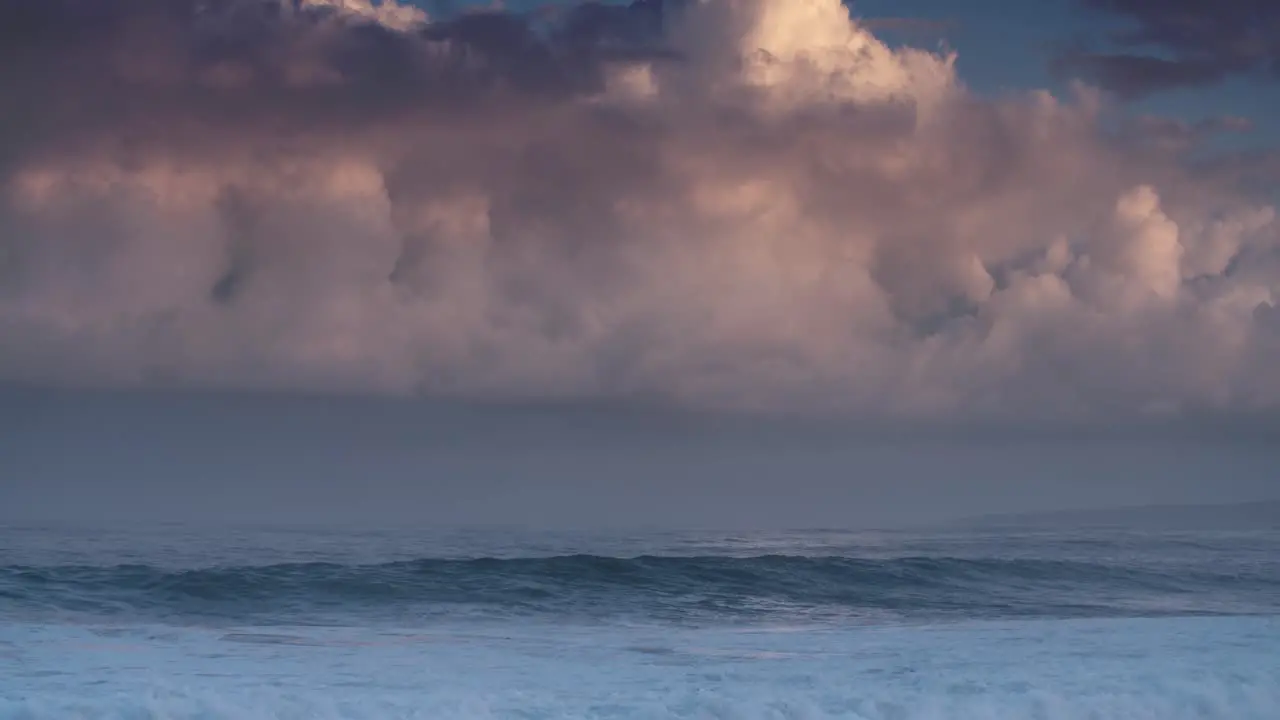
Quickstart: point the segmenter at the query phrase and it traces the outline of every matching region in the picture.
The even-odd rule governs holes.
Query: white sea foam
[[[78,718],[252,720],[452,718],[647,718],[937,720],[1120,720],[1273,720],[1280,715],[1280,618],[1167,618],[1140,620],[1041,621],[888,628],[818,629],[780,633],[700,629],[509,624],[380,632],[366,629],[87,627],[10,623],[0,627],[0,718],[30,720]]]

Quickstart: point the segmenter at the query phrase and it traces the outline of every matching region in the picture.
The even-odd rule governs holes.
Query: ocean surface
[[[172,526],[89,531],[47,527],[0,527],[0,719],[72,719],[541,718],[855,718],[871,720],[1280,719],[1280,531],[960,530],[932,532],[854,532],[554,534],[495,529],[460,531],[253,528],[202,530]]]

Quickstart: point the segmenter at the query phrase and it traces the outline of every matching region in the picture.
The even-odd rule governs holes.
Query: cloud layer
[[[651,397],[700,406],[839,410],[875,416],[1074,415],[1273,408],[1280,404],[1280,261],[1274,208],[1243,190],[1231,163],[1191,164],[1199,133],[1168,133],[1120,120],[1086,87],[1067,100],[1036,92],[988,100],[966,90],[950,56],[883,45],[836,0],[714,0],[585,7],[533,19],[493,12],[435,22],[407,5],[330,0],[90,3],[86,0],[0,0],[0,100],[20,110],[0,132],[0,378],[23,382],[496,396]]]

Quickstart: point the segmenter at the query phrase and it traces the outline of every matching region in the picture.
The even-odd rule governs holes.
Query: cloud
[[[1076,72],[1127,98],[1136,98],[1171,89],[1213,84],[1235,76],[1272,80],[1280,78],[1280,6],[1268,0],[1232,0],[1210,3],[1199,0],[1081,0],[1086,7],[1127,21],[1131,26],[1111,38],[1122,50],[1118,52],[1073,52],[1060,59],[1060,69]]]
[[[1265,196],[1245,191],[1235,163],[1190,167],[1186,142],[1114,120],[1105,102],[1084,87],[1068,100],[1037,92],[990,101],[966,91],[951,55],[888,47],[852,19],[838,0],[731,0],[598,6],[534,16],[492,11],[434,20],[392,3],[214,1],[93,3],[86,0],[0,1],[6,37],[0,96],[22,111],[0,131],[0,379],[35,383],[513,397],[643,397],[696,406],[843,411],[874,417],[1058,416],[1274,408],[1280,400],[1273,369],[1280,343],[1273,310],[1280,287],[1277,220]]]
[[[1192,86],[1214,84],[1223,80],[1229,73],[1224,67],[1210,61],[1174,60],[1153,56],[1119,53],[1073,53],[1060,58],[1057,64],[1060,71],[1064,69],[1078,74],[1128,100],[1138,99],[1156,93]]]

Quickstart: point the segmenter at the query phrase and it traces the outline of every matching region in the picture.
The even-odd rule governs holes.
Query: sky
[[[488,5],[351,0],[139,0],[127,3],[0,0],[0,100],[9,111],[0,126],[0,388],[0,456],[11,468],[0,495],[10,514],[265,512],[307,507],[481,520],[535,513],[551,524],[630,509],[632,519],[871,523],[987,511],[1177,499],[1196,501],[1277,497],[1280,342],[1280,5],[1260,0],[1051,0],[1036,3],[918,0],[666,0]],[[1047,427],[1033,442],[1017,431]]]
[[[918,31],[914,37],[945,43],[959,52],[958,67],[967,84],[984,94],[1042,88],[1061,90],[1080,79],[1124,97],[1130,113],[1157,115],[1192,124],[1226,116],[1250,120],[1250,129],[1217,140],[1217,148],[1266,149],[1280,144],[1280,102],[1274,93],[1277,23],[1275,12],[1266,2],[1243,1],[1222,4],[1192,0],[1168,2],[1133,0],[1048,0],[1032,3],[1007,3],[996,0],[862,0],[851,5],[855,13],[870,20],[895,17],[925,21],[946,19],[930,36]],[[1120,81],[1120,71],[1105,72],[1106,60],[1116,69],[1137,58],[1157,58],[1191,65],[1219,63],[1224,67],[1219,73],[1205,72],[1206,79],[1198,81],[1196,72],[1184,71],[1185,82],[1142,81],[1140,72],[1131,84]],[[1250,34],[1263,43],[1270,41],[1270,49],[1258,50],[1258,61],[1232,71],[1231,52],[1217,49],[1245,43]],[[1155,29],[1175,24],[1204,29],[1202,34],[1181,38]],[[1123,41],[1123,36],[1137,32],[1170,39],[1133,46]],[[1100,56],[1091,63],[1071,56],[1088,53]],[[897,41],[912,42],[910,34]]]

